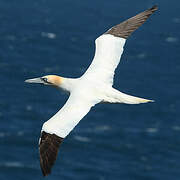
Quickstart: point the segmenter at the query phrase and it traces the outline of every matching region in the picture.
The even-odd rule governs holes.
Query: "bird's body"
[[[96,50],[94,58],[91,64],[85,73],[79,78],[66,78],[55,75],[50,75],[38,78],[26,80],[26,82],[35,83],[42,83],[46,85],[51,85],[57,87],[70,93],[69,98],[63,107],[51,118],[46,122],[43,125],[41,133],[41,137],[39,142],[40,156],[40,162],[43,175],[48,175],[51,171],[52,166],[55,162],[59,147],[63,140],[89,111],[92,107],[101,102],[116,103],[137,104],[141,103],[152,102],[153,101],[128,95],[121,92],[113,88],[113,81],[115,70],[119,63],[127,37],[141,25],[142,25],[153,12],[157,10],[156,6],[143,12],[112,28],[98,38],[96,40]]]

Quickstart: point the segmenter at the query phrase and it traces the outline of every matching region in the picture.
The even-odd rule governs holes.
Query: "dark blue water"
[[[179,0],[157,0],[140,0],[136,1],[128,0],[109,1],[101,0],[96,1],[84,0],[55,0],[51,1],[45,0],[33,0],[29,1],[19,0],[0,0],[0,80],[1,84],[0,93],[0,180],[36,180],[43,179],[39,166],[38,141],[42,124],[61,108],[68,96],[50,87],[25,84],[24,80],[28,78],[37,77],[47,74],[57,74],[67,77],[78,77],[85,71],[94,55],[94,40],[113,25],[117,24],[129,17],[155,4],[159,5],[159,10],[139,29],[127,41],[125,50],[115,76],[115,87],[124,92],[138,96],[156,100],[156,102],[142,105],[107,104],[97,105],[81,122],[65,140],[61,147],[59,155],[51,175],[46,179],[59,180],[122,180],[179,180],[180,176],[180,113],[179,109],[180,103],[180,85],[179,81],[180,75],[180,25]]]

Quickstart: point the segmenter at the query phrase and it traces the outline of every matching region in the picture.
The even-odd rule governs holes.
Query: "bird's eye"
[[[48,83],[48,79],[46,78],[41,78],[41,80],[42,80],[46,83]]]

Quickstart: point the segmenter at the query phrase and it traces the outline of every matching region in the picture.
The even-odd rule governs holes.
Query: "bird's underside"
[[[96,39],[96,50],[94,58],[91,64],[87,70],[84,75],[77,79],[64,78],[57,76],[52,75],[46,76],[40,78],[30,79],[25,82],[43,83],[43,84],[56,86],[62,89],[70,92],[70,96],[65,104],[51,119],[44,123],[42,128],[41,135],[39,142],[40,162],[41,167],[43,175],[45,176],[49,174],[57,156],[59,147],[63,141],[63,140],[73,129],[79,122],[90,110],[94,105],[101,102],[118,103],[137,104],[141,103],[152,102],[153,101],[128,95],[121,92],[117,90],[112,87],[113,84],[114,72],[120,61],[121,56],[123,52],[123,48],[127,38],[139,27],[157,10],[157,6],[153,6],[153,7],[115,26],[110,29],[105,33]]]

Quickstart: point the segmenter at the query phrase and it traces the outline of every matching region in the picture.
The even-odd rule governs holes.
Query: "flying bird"
[[[84,74],[78,78],[67,78],[55,75],[49,75],[37,78],[29,79],[24,82],[31,83],[39,83],[56,87],[65,91],[69,91],[70,95],[66,103],[56,114],[43,124],[40,137],[39,144],[40,164],[43,175],[46,176],[51,173],[51,169],[54,164],[57,157],[58,151],[59,148],[64,139],[90,110],[94,106],[99,103],[103,102],[112,103],[116,103],[137,104],[142,103],[153,102],[154,101],[129,95],[121,92],[114,88],[113,87],[113,81],[115,70],[118,65],[120,61],[120,58],[123,52],[123,48],[128,37],[139,27],[158,9],[157,6],[153,6],[153,7],[145,11],[140,13],[133,17],[113,27],[103,34],[97,38],[95,42],[96,48],[95,55],[91,64]]]

